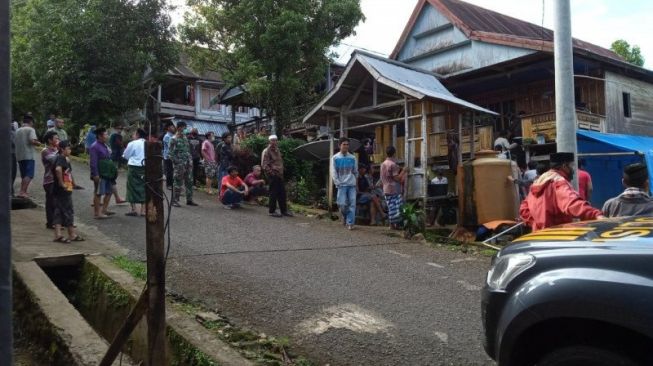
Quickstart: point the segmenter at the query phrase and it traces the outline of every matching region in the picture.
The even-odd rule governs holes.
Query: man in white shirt
[[[123,153],[122,157],[128,161],[127,200],[131,206],[131,211],[125,215],[134,217],[139,216],[135,205],[140,204],[140,216],[145,216],[145,169],[144,165],[145,157],[145,141],[147,134],[144,130],[139,128],[134,134],[133,139],[127,146]]]
[[[495,140],[493,146],[494,146],[494,150],[498,152],[498,157],[501,158],[507,159],[509,151],[514,148],[517,147],[517,143],[510,144],[508,137],[508,132],[504,130],[499,133],[499,137]]]
[[[447,178],[443,176],[443,171],[439,169],[439,170],[436,171],[436,177],[431,180],[431,184],[444,184],[442,185],[448,184],[448,182]]]

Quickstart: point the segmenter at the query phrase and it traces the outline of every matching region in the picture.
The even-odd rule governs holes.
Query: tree
[[[631,46],[627,41],[621,39],[613,42],[611,46],[611,50],[624,58],[628,62],[641,67],[644,65],[645,60],[641,53],[640,47],[636,45]]]
[[[248,92],[257,105],[264,108],[268,114],[273,116],[279,130],[304,113],[311,104],[316,101],[316,85],[325,78],[329,59],[327,54],[330,47],[352,34],[357,24],[364,19],[358,0],[189,0],[194,12],[186,15],[185,22],[181,27],[181,37],[196,66],[206,69],[219,70],[231,86],[246,84]]]
[[[31,110],[45,115],[54,110],[79,125],[90,122],[103,124],[110,120],[119,119],[126,112],[143,106],[148,94],[142,78],[149,68],[154,77],[159,77],[177,63],[178,55],[165,2],[160,0],[19,0],[12,2],[12,41],[13,107],[16,112]]]

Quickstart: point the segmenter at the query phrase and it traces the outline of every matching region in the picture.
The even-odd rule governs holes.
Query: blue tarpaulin
[[[649,181],[653,181],[653,168],[653,137],[618,134],[609,134],[583,130],[577,130],[578,153],[585,161],[584,169],[591,174],[593,185],[593,190],[591,202],[594,207],[601,208],[605,201],[620,194],[624,188],[621,181],[624,167],[629,164],[639,162],[646,163],[649,171]],[[585,156],[581,154],[592,154]]]

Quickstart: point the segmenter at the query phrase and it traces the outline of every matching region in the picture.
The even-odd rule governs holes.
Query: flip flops
[[[139,216],[137,212],[127,212],[129,213],[125,213],[125,216],[135,217]]]
[[[71,239],[67,239],[69,243],[70,242],[80,242],[85,241],[85,239],[79,235],[76,235],[75,237]]]
[[[71,241],[71,240],[66,238],[62,236],[53,240],[53,242],[64,243],[70,243]]]

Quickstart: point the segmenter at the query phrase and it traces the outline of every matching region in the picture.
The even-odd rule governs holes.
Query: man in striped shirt
[[[334,183],[337,188],[337,203],[343,216],[344,223],[349,230],[353,229],[356,211],[356,202],[358,167],[357,161],[355,156],[349,152],[349,139],[345,137],[341,137],[339,141],[340,151],[332,157],[331,171]]]

